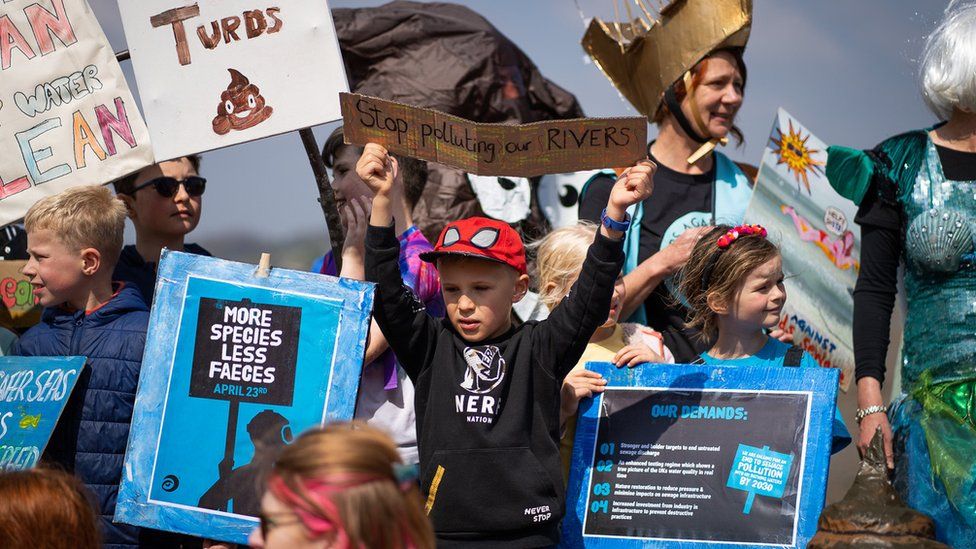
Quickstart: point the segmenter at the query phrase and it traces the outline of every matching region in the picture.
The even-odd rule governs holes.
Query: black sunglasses
[[[171,198],[177,193],[180,185],[183,185],[188,195],[195,197],[199,197],[204,193],[206,184],[206,179],[199,176],[190,176],[183,180],[178,180],[172,177],[163,176],[153,179],[133,188],[130,194],[134,194],[141,189],[152,186],[159,195],[166,198]]]

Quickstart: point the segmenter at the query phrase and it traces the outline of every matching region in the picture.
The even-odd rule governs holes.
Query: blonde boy
[[[426,508],[435,528],[438,546],[540,547],[559,543],[558,526],[564,510],[564,490],[560,472],[558,447],[560,383],[581,355],[591,335],[608,317],[615,282],[623,263],[623,232],[627,224],[626,208],[650,196],[653,164],[643,162],[625,172],[617,181],[609,197],[603,223],[581,268],[577,285],[546,321],[512,325],[512,307],[528,290],[524,247],[517,233],[504,222],[473,217],[446,225],[433,250],[420,258],[437,264],[447,315],[443,320],[431,318],[403,283],[398,265],[399,245],[394,231],[392,198],[396,193],[391,161],[383,146],[368,144],[357,166],[357,174],[374,192],[366,241],[366,277],[377,284],[374,316],[404,369],[414,382],[422,487],[427,494]]]
[[[137,528],[112,522],[148,323],[148,309],[136,289],[112,281],[112,272],[121,252],[126,208],[106,187],[82,185],[40,200],[28,212],[25,219],[29,260],[23,271],[30,279],[35,293],[45,308],[41,323],[30,329],[16,344],[12,354],[22,356],[86,356],[88,360],[43,456],[44,461],[53,462],[78,476],[97,495],[103,543],[115,547],[135,546],[157,536],[154,532],[142,532]]]

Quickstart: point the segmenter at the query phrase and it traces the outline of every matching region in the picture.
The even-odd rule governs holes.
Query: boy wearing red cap
[[[655,165],[644,161],[621,174],[611,192],[601,228],[583,264],[576,286],[546,321],[512,327],[512,307],[528,290],[524,248],[518,235],[508,224],[484,218],[471,218],[451,223],[444,228],[433,251],[422,255],[423,260],[437,263],[447,315],[443,320],[428,316],[422,304],[403,285],[398,265],[399,245],[393,227],[391,192],[394,182],[388,152],[380,145],[368,144],[357,165],[357,174],[375,192],[366,239],[366,279],[377,283],[374,316],[404,369],[414,382],[422,487],[427,495],[426,510],[435,527],[439,547],[482,546],[540,547],[559,543],[558,526],[564,510],[564,494],[558,446],[560,384],[579,359],[592,333],[606,320],[615,283],[623,263],[623,235],[628,223],[627,208],[650,196]]]

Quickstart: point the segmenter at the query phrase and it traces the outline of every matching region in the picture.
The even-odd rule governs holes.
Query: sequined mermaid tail
[[[976,549],[976,423],[973,416],[976,411],[976,378],[934,384],[929,377],[924,374],[909,395],[904,395],[892,408],[891,419],[895,435],[896,457],[896,476],[895,485],[903,499],[912,507],[931,516],[935,520],[938,538],[957,549]]]

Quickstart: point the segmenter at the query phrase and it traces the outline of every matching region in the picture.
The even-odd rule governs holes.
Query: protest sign
[[[35,465],[41,457],[85,365],[86,357],[0,357],[0,471],[29,468]]]
[[[255,277],[255,266],[166,250],[162,257],[125,464],[115,521],[242,544],[257,523],[263,479],[278,451],[302,432],[330,420],[351,419],[354,410],[372,302],[372,284],[274,268],[266,278]]]
[[[342,93],[340,97],[345,142],[362,146],[371,141],[383,145],[391,152],[451,166],[476,175],[531,177],[548,173],[559,173],[598,168],[628,167],[646,157],[646,117],[616,118],[589,118],[538,122],[522,125],[478,123],[430,109],[416,107],[356,94]]]
[[[567,513],[563,525],[563,546],[583,548],[669,546],[699,548],[778,546],[803,548],[814,534],[825,496],[838,377],[837,370],[816,368],[730,368],[703,366],[665,365],[621,370],[608,363],[589,363],[586,368],[602,374],[609,382],[604,393],[581,404],[567,494]]]
[[[28,277],[21,273],[27,261],[17,260],[11,261],[0,261],[0,327],[11,328],[27,328],[37,323],[40,319],[42,308],[38,303],[39,299],[35,296]]]
[[[0,8],[0,71],[4,83],[0,98],[0,147],[5,153],[0,162],[0,226],[9,223],[23,216],[38,199],[76,185],[108,182],[152,163],[152,154],[147,131],[110,46],[86,0],[5,0]]]
[[[858,207],[834,191],[825,175],[826,145],[784,110],[780,108],[761,161],[757,183],[744,222],[762,224],[780,247],[788,297],[779,328],[794,336],[794,342],[814,357],[823,366],[841,369],[840,386],[845,392],[853,379],[854,367],[852,324],[853,308],[853,293],[860,265],[860,231],[854,220]]]
[[[328,3],[324,0],[294,0],[269,6],[248,0],[125,0],[118,3],[157,160],[163,160],[241,143],[339,119],[338,93],[348,89]]]

